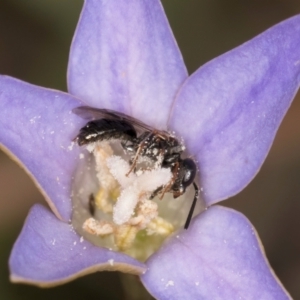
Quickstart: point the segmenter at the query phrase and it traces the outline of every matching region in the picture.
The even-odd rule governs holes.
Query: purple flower
[[[54,213],[40,205],[35,205],[30,212],[23,229],[14,246],[9,263],[12,281],[47,286],[61,284],[88,273],[103,270],[117,270],[139,275],[143,283],[150,293],[158,299],[289,299],[288,295],[269,267],[254,229],[244,216],[233,210],[218,206],[213,206],[194,218],[188,230],[180,230],[143,264],[126,254],[98,247],[83,239],[74,230],[70,223],[72,211],[71,195],[73,178],[79,160],[80,150],[72,141],[86,121],[72,113],[72,109],[81,105],[111,109],[131,115],[159,129],[171,129],[184,138],[189,153],[197,159],[199,166],[201,195],[208,206],[235,195],[247,185],[259,170],[269,150],[279,125],[299,86],[300,60],[300,16],[296,16],[273,27],[252,40],[206,64],[189,77],[161,6],[158,0],[86,0],[72,45],[68,71],[69,94],[39,87],[5,76],[0,76],[0,111],[5,112],[0,115],[0,141],[13,157],[23,165],[41,190]]]

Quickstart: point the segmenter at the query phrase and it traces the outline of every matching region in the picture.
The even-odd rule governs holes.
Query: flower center
[[[159,248],[163,241],[175,231],[183,227],[194,196],[194,191],[191,189],[178,198],[174,199],[174,194],[171,188],[176,178],[175,170],[170,167],[163,167],[159,159],[154,161],[145,156],[138,156],[132,167],[134,157],[122,148],[118,140],[89,143],[80,155],[79,164],[75,176],[73,186],[73,210],[72,223],[76,231],[88,240],[97,245],[118,251],[122,251],[131,256],[142,261],[146,260],[149,256]]]

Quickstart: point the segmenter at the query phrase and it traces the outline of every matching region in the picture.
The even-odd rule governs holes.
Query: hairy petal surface
[[[148,271],[140,277],[145,286],[154,297],[161,300],[168,299],[253,299],[291,299],[275,277],[267,262],[254,228],[243,215],[233,210],[219,206],[214,206],[193,219],[189,229],[180,233],[171,239],[156,253],[147,261]]]
[[[251,180],[259,170],[270,148],[277,130],[299,86],[300,60],[300,16],[296,16],[275,26],[241,46],[217,58],[203,66],[190,77],[183,86],[175,104],[169,126],[183,136],[190,153],[197,158],[199,165],[202,191],[202,195],[208,205],[212,204],[232,196],[242,190]]]
[[[171,31],[160,1],[156,0],[86,0],[75,35],[71,49],[68,72],[68,84],[70,93],[84,99],[88,105],[100,108],[108,108],[126,113],[142,120],[150,125],[160,128],[165,128],[171,105],[177,91],[182,83],[188,76],[180,53]],[[152,117],[155,111],[155,118]]]
[[[93,272],[107,270],[117,270],[134,274],[141,274],[145,269],[145,265],[124,254],[97,247],[88,242],[83,240],[74,230],[72,226],[63,222],[58,220],[54,215],[41,205],[35,205],[31,210],[20,235],[13,248],[10,259],[9,264],[11,272],[11,280],[14,282],[20,282],[44,286],[52,286],[64,283]]]
[[[65,93],[35,86],[6,76],[0,76],[0,144],[19,162],[24,166],[26,170],[33,178],[53,210],[58,217],[67,221],[71,218],[71,203],[70,199],[72,175],[76,166],[76,160],[79,154],[75,148],[72,141],[76,135],[78,130],[84,121],[70,111],[76,106],[81,105],[80,101]]]

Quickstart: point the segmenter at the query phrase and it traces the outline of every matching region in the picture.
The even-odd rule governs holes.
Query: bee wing
[[[137,130],[142,131],[155,131],[156,129],[134,118],[123,113],[107,109],[100,109],[87,106],[81,106],[73,109],[72,112],[84,119],[91,120],[101,119],[105,118],[106,119],[123,120],[127,121],[133,125]]]
[[[85,106],[81,106],[73,109],[72,112],[84,119],[89,120],[91,120],[105,118],[107,117],[103,109],[91,108],[93,107]]]

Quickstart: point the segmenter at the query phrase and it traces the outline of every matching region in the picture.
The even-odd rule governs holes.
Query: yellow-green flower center
[[[74,180],[73,195],[73,215],[72,222],[76,231],[94,244],[114,250],[123,252],[143,261],[159,248],[163,241],[175,231],[182,227],[185,221],[193,195],[189,192],[174,200],[172,193],[162,193],[150,201],[151,196],[157,188],[167,186],[172,179],[173,174],[169,168],[165,168],[143,161],[139,162],[134,171],[130,169],[129,159],[116,143],[101,142],[88,146],[81,158]]]

